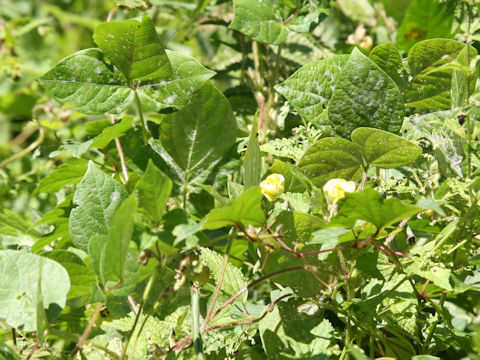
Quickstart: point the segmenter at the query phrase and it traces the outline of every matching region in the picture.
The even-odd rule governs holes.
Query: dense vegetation
[[[0,359],[9,359],[375,359],[480,359],[480,160],[478,153],[480,130],[480,84],[478,78],[480,7],[476,0],[142,0],[0,0]]]

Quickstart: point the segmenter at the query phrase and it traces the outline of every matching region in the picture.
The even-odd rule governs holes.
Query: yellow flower
[[[345,197],[345,192],[351,193],[355,191],[356,187],[356,183],[353,181],[347,181],[343,179],[331,179],[324,185],[323,190],[330,202],[334,202],[340,199]]]
[[[285,179],[283,175],[274,173],[268,176],[265,180],[260,183],[260,187],[263,194],[270,202],[274,202],[278,195],[282,194],[284,191]]]

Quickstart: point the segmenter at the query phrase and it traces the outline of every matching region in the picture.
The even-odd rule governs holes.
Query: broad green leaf
[[[80,258],[80,257],[72,252],[64,250],[55,250],[44,254],[48,258],[55,261],[64,267],[68,274],[71,284],[70,290],[67,295],[67,304],[72,307],[80,307],[86,305],[90,299],[92,290],[92,285],[96,283],[95,273],[89,268],[85,264]]]
[[[392,42],[388,42],[381,45],[377,46],[370,52],[369,57],[374,62],[388,75],[393,79],[399,88],[399,89],[403,89],[408,79],[408,76],[403,65],[401,56],[398,50]]]
[[[442,39],[433,39],[420,42],[411,48],[408,57],[408,61],[410,72],[413,77],[405,89],[405,96],[406,106],[434,109],[449,109],[451,105],[451,90],[453,69],[450,65],[459,55],[465,47],[465,44],[454,40]],[[472,55],[477,53],[472,46],[471,51]]]
[[[47,193],[53,193],[61,189],[65,186],[70,184],[74,185],[80,182],[84,175],[87,169],[87,163],[84,159],[78,160],[73,159],[73,160],[66,164],[61,165],[45,177],[41,179],[37,187],[33,193],[33,195],[44,192]]]
[[[478,75],[478,71],[477,69],[473,71],[473,75],[471,74],[469,80],[467,75],[471,64],[468,64],[467,61],[471,61],[477,55],[477,51],[471,48],[467,48],[466,45],[457,57],[456,60],[463,69],[453,69],[452,80],[451,102],[454,107],[459,107],[463,106],[466,102],[469,96],[474,92],[477,79]],[[468,81],[470,83],[467,85]]]
[[[89,162],[87,171],[84,177],[78,186],[73,199],[73,204],[78,206],[71,211],[69,222],[69,226],[70,234],[74,243],[81,249],[86,250],[91,237],[97,235],[108,234],[112,220],[118,208],[122,202],[128,195],[123,186],[115,180],[96,167],[93,162]]]
[[[126,115],[121,121],[114,124],[102,130],[102,131],[99,135],[95,137],[91,145],[89,145],[93,148],[103,148],[107,146],[111,141],[124,135],[125,135],[128,130],[132,128],[132,118]]]
[[[135,189],[139,207],[143,212],[153,220],[159,222],[163,214],[171,192],[172,190],[172,182],[166,175],[157,168],[151,160],[149,160],[147,167],[143,176],[137,183]]]
[[[364,220],[370,222],[378,228],[382,228],[386,226],[391,225],[404,219],[415,215],[424,209],[412,205],[406,204],[396,198],[385,199],[381,194],[370,188],[364,190],[356,193],[347,193],[345,199],[341,199],[339,203],[339,210],[337,215],[333,217],[330,224],[332,225],[336,224],[350,227],[354,225],[357,220]]]
[[[329,243],[335,241],[334,247],[340,242],[340,237],[352,231],[350,229],[343,227],[332,227],[328,228],[322,229],[313,233],[313,237],[307,244],[320,244]]]
[[[452,26],[454,18],[454,11],[445,3],[442,4],[440,0],[413,0],[408,7],[402,22],[397,32],[396,41],[397,46],[403,50],[408,51],[418,41],[435,38],[448,38],[452,37]]]
[[[285,81],[274,88],[285,97],[295,108],[302,117],[307,121],[318,123],[320,116],[328,104],[335,88],[335,83],[341,70],[349,58],[348,55],[338,55],[309,63],[298,70]]]
[[[260,148],[257,134],[258,124],[257,120],[255,120],[250,135],[244,161],[244,178],[245,188],[249,188],[253,186],[259,186],[262,174],[262,160],[260,152]]]
[[[51,70],[37,80],[59,103],[70,105],[77,111],[87,114],[119,113],[125,110],[134,102],[134,90],[128,85],[127,80],[118,70],[105,62],[102,53],[99,49],[86,49],[78,52],[62,60]],[[200,65],[195,59],[172,51],[165,51],[172,65],[172,73],[164,78],[146,82],[136,83],[135,88],[141,101],[143,111],[158,111],[162,109],[174,107],[178,109],[190,103],[192,97],[214,73]]]
[[[123,281],[125,264],[130,241],[132,238],[135,214],[138,206],[138,203],[135,197],[132,195],[120,205],[111,222],[108,236],[108,240],[104,246],[100,260],[100,271],[102,280],[105,285],[109,281]]]
[[[382,0],[385,10],[388,16],[392,17],[399,23],[401,23],[408,7],[412,0]]]
[[[228,226],[233,226],[240,224],[245,227],[249,225],[260,226],[265,222],[265,214],[262,208],[261,203],[263,196],[259,187],[255,186],[244,192],[237,198],[231,201],[227,207],[213,210],[206,216],[203,228],[206,229],[217,229]]]
[[[276,158],[266,175],[273,173],[277,173],[283,175],[285,179],[284,192],[299,192],[303,193],[309,186],[310,181],[309,180],[304,173],[299,170],[298,167],[290,163],[281,161]]]
[[[394,168],[406,165],[416,160],[422,153],[422,148],[419,146],[399,136],[381,130],[370,128],[357,128],[351,133],[352,142],[357,145],[368,164],[383,168]]]
[[[343,137],[348,137],[355,128],[368,126],[385,130],[394,133],[399,132],[403,121],[404,112],[403,99],[398,87],[392,79],[372,61],[355,48],[340,74],[331,99],[327,107],[328,117],[335,132]]]
[[[248,285],[246,280],[240,269],[230,263],[227,263],[222,284],[221,289],[227,296],[233,296]],[[201,248],[201,255],[200,260],[210,269],[210,273],[217,283],[223,263],[223,257],[212,250],[207,248]],[[248,292],[244,292],[238,299],[242,302],[246,302],[248,296]]]
[[[323,319],[316,314],[312,314],[299,310],[307,305],[299,299],[291,299],[287,302],[279,302],[272,311],[265,316],[259,323],[259,328],[260,336],[264,350],[268,359],[326,359],[329,353],[330,344],[334,338],[334,329],[331,323],[327,319]]]
[[[212,78],[216,73],[203,67],[198,61],[191,57],[166,49],[166,53],[170,61],[172,68],[172,73],[170,77],[138,87],[137,92],[141,101],[144,111],[153,111],[157,112],[165,108],[172,108],[181,109],[192,101],[194,94],[200,90],[208,79]]]
[[[152,20],[148,17],[144,16],[141,21],[134,19],[117,22],[108,22],[100,24],[95,30],[93,37],[95,42],[103,52],[108,60],[124,74],[127,80],[128,85],[133,85],[134,81],[140,84],[154,82],[159,79],[167,79],[171,74],[171,65],[163,47],[160,43]]]
[[[325,138],[318,141],[307,150],[298,164],[298,166],[310,179],[314,185],[320,187],[328,180],[334,178],[342,178],[346,180],[355,180],[361,177],[363,160],[360,153],[355,145],[350,141],[340,138]]]
[[[55,261],[34,254],[10,250],[1,250],[0,255],[0,296],[0,318],[4,319],[9,326],[27,332],[37,330],[37,314],[38,284],[41,283],[41,294],[43,302],[43,307],[46,311],[48,319],[51,323],[58,316],[65,305],[70,286],[70,281],[67,271]]]
[[[234,17],[233,21],[229,26],[230,29],[236,30],[250,37],[254,40],[271,44],[281,44],[287,39],[287,29],[283,23],[281,15],[272,0],[233,0],[234,12]]]
[[[28,220],[8,209],[4,209],[0,214],[0,234],[11,235],[9,236],[19,237],[22,235],[28,235],[34,239],[40,237],[41,235],[40,233],[33,229],[31,225]]]
[[[220,159],[225,152],[234,144],[236,137],[236,124],[232,109],[228,101],[219,90],[210,83],[207,83],[193,100],[191,104],[179,111],[165,116],[160,125],[160,140],[163,147],[171,158],[185,173],[184,177],[188,179],[197,173],[207,168],[214,162]]]
[[[408,268],[409,271],[415,274],[433,282],[436,285],[443,289],[451,291],[452,289],[450,284],[451,270],[446,268],[444,264],[437,263],[433,263],[430,259],[426,257],[424,258],[414,257],[413,262]]]
[[[78,52],[62,60],[51,70],[39,78],[38,81],[43,88],[52,95],[55,100],[62,104],[66,104],[70,105],[80,112],[87,114],[120,113],[128,107],[133,102],[134,96],[133,92],[127,84],[125,77],[117,70],[104,61],[103,54],[99,49],[87,49]]]

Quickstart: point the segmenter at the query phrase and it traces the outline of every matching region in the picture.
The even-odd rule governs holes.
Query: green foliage
[[[266,359],[453,359],[478,359],[480,266],[479,148],[480,124],[478,75],[479,7],[468,1],[381,0],[337,0],[330,10],[330,0],[165,0],[65,1],[2,0],[0,12],[0,358],[11,359]]]

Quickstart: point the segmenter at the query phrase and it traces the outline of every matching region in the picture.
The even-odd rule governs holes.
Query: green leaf
[[[345,199],[341,199],[339,203],[339,210],[337,215],[330,222],[331,225],[337,224],[350,227],[354,225],[357,220],[364,220],[370,222],[378,228],[382,228],[395,223],[412,216],[422,211],[422,209],[412,205],[406,204],[396,198],[385,199],[381,194],[370,188],[364,190],[356,193],[347,193]]]
[[[127,133],[132,127],[132,118],[129,116],[125,116],[121,121],[114,124],[102,130],[102,131],[99,135],[95,137],[91,145],[89,145],[93,148],[105,148],[110,142],[116,138],[119,138]]]
[[[261,203],[263,196],[259,187],[255,186],[244,192],[237,198],[231,201],[229,205],[225,208],[212,210],[206,217],[203,228],[212,230],[228,226],[233,226],[240,224],[245,227],[249,225],[260,226],[265,222],[265,214],[262,208]]]
[[[38,81],[42,87],[52,95],[55,100],[62,104],[68,104],[74,107],[78,111],[87,114],[120,113],[133,103],[134,93],[127,85],[125,77],[117,70],[106,63],[103,58],[103,53],[98,49],[87,49],[78,52],[62,60],[51,70],[39,78]]]
[[[271,0],[233,0],[234,10],[234,19],[229,28],[240,32],[250,37],[254,40],[271,44],[281,44],[287,39],[287,29],[284,25],[280,13]]]
[[[154,221],[158,222],[164,213],[166,204],[167,204],[172,188],[172,182],[165,174],[158,169],[150,159],[144,174],[142,178],[137,183],[135,189],[139,207],[142,211]]]
[[[247,282],[240,269],[230,263],[227,263],[222,284],[220,289],[227,295],[231,297],[247,286]],[[217,283],[218,281],[223,263],[223,257],[212,250],[207,248],[201,248],[201,255],[200,259],[210,270],[211,275],[212,275]],[[245,304],[248,296],[248,292],[244,292],[238,299]]]
[[[86,305],[90,299],[92,290],[92,285],[96,283],[95,273],[83,263],[80,257],[72,252],[64,250],[54,250],[54,251],[43,254],[50,259],[55,261],[64,267],[67,271],[71,284],[70,290],[67,295],[67,304],[71,307],[80,307]]]
[[[341,236],[351,232],[351,229],[343,227],[332,227],[328,228],[322,229],[313,233],[313,237],[307,244],[320,244],[329,243],[335,241],[335,244],[332,246],[336,246],[340,241]]]
[[[163,147],[171,158],[167,163],[175,162],[185,174],[178,174],[183,178],[188,179],[208,167],[214,162],[220,159],[234,143],[236,138],[236,124],[232,109],[228,101],[220,91],[208,82],[190,104],[179,111],[165,116],[160,125],[160,140]]]
[[[67,271],[55,261],[33,254],[10,250],[1,250],[0,255],[0,282],[2,286],[0,290],[0,318],[4,319],[9,326],[27,332],[37,330],[37,313],[38,283],[41,282],[41,294],[43,301],[43,307],[46,311],[48,319],[51,323],[58,316],[65,305],[70,286],[70,281]]]
[[[351,133],[352,142],[357,145],[368,164],[383,168],[394,168],[406,165],[416,160],[422,153],[421,147],[401,137],[381,130],[370,128],[357,128]]]
[[[84,175],[87,169],[87,163],[84,159],[78,160],[73,159],[73,160],[66,164],[61,165],[45,177],[41,179],[37,187],[33,193],[33,195],[44,192],[45,193],[53,193],[62,189],[65,185],[76,184],[80,182]]]
[[[450,284],[451,270],[446,268],[444,264],[438,263],[433,263],[430,258],[426,258],[413,257],[413,264],[410,265],[408,269],[413,273],[423,278],[432,281],[436,285],[443,289],[451,291],[452,287]]]
[[[401,56],[398,50],[395,45],[391,42],[387,42],[376,47],[369,53],[369,58],[377,64],[383,71],[393,79],[399,88],[399,89],[403,89],[408,79],[408,76],[403,65]]]
[[[247,189],[253,186],[259,186],[262,174],[262,160],[260,152],[260,148],[257,134],[258,124],[257,119],[256,119],[252,128],[249,139],[244,161],[244,178],[245,188]]]
[[[451,83],[453,69],[450,65],[459,55],[465,48],[465,44],[454,40],[442,39],[432,39],[420,42],[411,48],[408,57],[408,62],[411,74],[413,78],[409,83],[405,90],[405,96],[406,106],[434,109],[450,109],[451,103]],[[471,47],[471,53],[476,55],[476,51]]]
[[[123,281],[125,264],[130,241],[132,239],[134,219],[138,204],[136,198],[132,195],[120,205],[111,222],[108,236],[108,240],[104,246],[100,260],[100,271],[102,280],[105,285],[109,281]]]
[[[333,94],[327,108],[329,120],[336,133],[343,137],[348,137],[355,128],[368,126],[385,130],[394,133],[398,133],[402,125],[404,113],[403,99],[398,87],[392,79],[372,61],[355,48],[340,74]]]
[[[328,104],[335,88],[335,84],[341,71],[350,56],[347,55],[338,55],[324,59],[315,61],[302,67],[281,84],[274,88],[287,99],[304,119],[311,122],[318,123],[320,116]]]
[[[74,243],[81,249],[86,250],[91,237],[97,235],[108,234],[113,216],[122,202],[128,195],[123,186],[118,182],[97,168],[93,162],[89,162],[87,171],[84,177],[78,186],[73,199],[73,204],[78,206],[71,211],[69,222],[69,226],[70,234]]]
[[[141,21],[134,19],[117,22],[108,22],[100,24],[95,30],[93,35],[93,39],[113,65],[117,67],[125,76],[129,85],[133,85],[133,81],[140,84],[144,82],[148,83],[160,79],[167,79],[171,74],[171,65],[163,47],[160,43],[152,20],[148,17],[144,16]]]
[[[441,4],[439,0],[415,0],[410,3],[403,20],[397,32],[396,42],[397,46],[403,50],[408,51],[418,41],[435,38],[448,38],[452,37],[452,26],[454,18],[454,12],[452,8],[449,9],[445,3]]]
[[[320,187],[328,180],[334,178],[342,178],[348,180],[356,180],[360,178],[362,173],[362,167],[363,161],[360,153],[355,145],[351,142],[345,139],[344,138],[325,138],[320,140],[310,147],[305,153],[298,164],[298,166],[311,180],[314,185]]]

